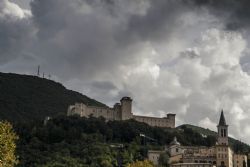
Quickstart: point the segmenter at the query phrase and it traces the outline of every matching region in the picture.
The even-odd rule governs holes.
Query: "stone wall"
[[[151,126],[164,127],[176,128],[175,127],[175,123],[170,119],[174,119],[172,118],[165,117],[163,118],[153,117],[141,116],[134,115],[133,117],[136,121],[141,122],[143,122]]]

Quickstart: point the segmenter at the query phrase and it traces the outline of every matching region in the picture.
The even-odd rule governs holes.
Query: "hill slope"
[[[23,121],[32,120],[43,119],[47,116],[51,116],[62,115],[66,114],[67,108],[70,104],[74,104],[76,102],[83,102],[83,103],[95,106],[105,106],[105,105],[95,100],[88,97],[77,92],[66,89],[62,84],[54,82],[54,81],[37,77],[36,76],[24,75],[5,73],[0,73],[0,119],[5,119],[11,121]]]
[[[213,136],[217,136],[217,133],[209,129],[207,129],[200,127],[188,124],[183,124],[185,125],[182,125],[176,128],[178,129],[189,128],[196,132],[200,133],[202,135],[209,136],[209,135]],[[243,150],[243,152],[248,152],[250,150],[250,146],[247,144],[233,138],[229,137],[229,143],[237,153],[237,150]]]

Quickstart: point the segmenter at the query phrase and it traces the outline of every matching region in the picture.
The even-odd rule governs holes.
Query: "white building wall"
[[[247,167],[247,156],[242,154],[234,154],[233,159],[233,161],[234,167],[243,167],[243,164],[245,160],[245,162]]]
[[[158,165],[159,164],[159,160],[160,156],[164,151],[155,151],[149,150],[148,153],[148,160],[152,162],[153,162],[154,165]]]

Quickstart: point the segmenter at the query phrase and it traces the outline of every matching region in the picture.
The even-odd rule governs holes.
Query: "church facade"
[[[157,166],[160,155],[165,152],[168,151],[170,155],[170,163],[172,167],[178,166],[183,167],[189,166],[190,167],[202,166],[233,167],[247,167],[247,156],[243,154],[237,154],[233,152],[229,145],[228,140],[228,126],[225,119],[223,111],[222,110],[221,114],[218,126],[217,125],[218,133],[217,142],[215,146],[211,147],[199,146],[200,147],[194,146],[183,146],[178,142],[176,137],[169,145],[164,151],[158,151],[150,150],[148,153],[148,157],[150,161],[152,161]]]
[[[171,113],[167,114],[166,117],[161,118],[157,117],[153,117],[145,116],[134,115],[132,112],[132,99],[129,97],[123,97],[120,101],[120,103],[116,103],[112,108],[108,107],[103,107],[89,106],[85,104],[81,103],[77,103],[73,105],[69,105],[67,113],[68,116],[77,114],[78,115],[82,117],[88,117],[91,115],[94,117],[102,117],[106,119],[107,120],[124,120],[133,119],[139,122],[143,122],[151,126],[161,127],[168,128],[175,128],[175,114],[171,114]]]

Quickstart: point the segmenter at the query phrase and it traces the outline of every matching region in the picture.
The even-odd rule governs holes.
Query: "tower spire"
[[[226,120],[225,119],[223,109],[221,112],[219,123],[218,125],[221,126],[226,126]]]

